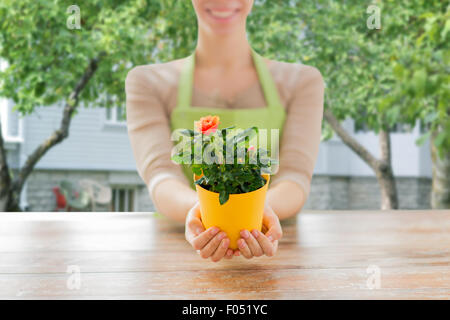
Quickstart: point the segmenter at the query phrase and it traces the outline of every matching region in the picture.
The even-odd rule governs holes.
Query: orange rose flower
[[[219,117],[217,116],[207,115],[209,116],[201,117],[199,121],[195,121],[195,128],[200,132],[206,135],[213,133],[217,130],[219,123]]]

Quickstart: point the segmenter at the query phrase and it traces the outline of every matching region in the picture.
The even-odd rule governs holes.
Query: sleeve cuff
[[[160,172],[155,175],[149,180],[148,187],[149,193],[152,201],[155,202],[154,192],[157,185],[161,182],[167,179],[173,178],[178,180],[181,181],[187,185],[186,180],[182,177],[176,174],[169,172]]]
[[[274,177],[270,185],[274,186],[281,182],[282,181],[287,181],[285,180],[291,181],[297,184],[303,191],[305,198],[305,203],[307,199],[308,199],[310,191],[310,185],[304,178],[290,173],[289,174],[285,173],[287,174],[278,175],[274,176]]]

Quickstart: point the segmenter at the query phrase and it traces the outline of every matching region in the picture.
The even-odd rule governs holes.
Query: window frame
[[[115,185],[111,187],[112,195],[111,204],[111,208],[112,212],[132,212],[136,212],[137,208],[137,203],[136,199],[137,195],[137,186],[119,185]],[[120,191],[125,191],[124,198],[124,205],[125,211],[119,211],[120,205],[120,197],[119,195]],[[131,206],[132,210],[130,211],[130,202],[129,204],[131,198]]]
[[[104,120],[105,125],[114,126],[125,127],[126,125],[126,119],[120,120],[118,118],[119,110],[120,108],[122,114],[127,111],[125,107],[121,105],[117,105],[113,98],[112,100],[109,95],[105,93],[105,98],[106,102],[109,107],[105,107]],[[108,117],[108,113],[110,113],[110,117]]]
[[[10,111],[9,109],[11,108],[11,112],[18,112],[16,111],[12,111],[13,106],[10,105],[10,101],[6,98],[0,97],[0,112],[1,130],[0,134],[2,134],[3,140],[7,143],[24,143],[24,135],[23,130],[24,124],[24,120],[22,116],[18,115],[18,120],[17,135],[10,135],[8,131],[9,131],[10,119],[9,115]]]

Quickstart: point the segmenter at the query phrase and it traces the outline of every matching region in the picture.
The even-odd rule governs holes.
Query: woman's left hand
[[[250,230],[243,230],[240,232],[241,238],[237,241],[238,247],[237,256],[240,252],[245,258],[249,259],[253,257],[258,257],[263,255],[272,256],[276,253],[278,246],[278,241],[282,236],[282,229],[278,217],[269,205],[265,205],[263,219],[263,231],[268,230],[264,233],[256,229]]]

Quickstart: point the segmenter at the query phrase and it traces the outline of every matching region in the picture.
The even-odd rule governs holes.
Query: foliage
[[[450,4],[445,8],[442,1],[440,9],[436,4],[433,11],[427,11],[415,16],[410,25],[414,26],[411,30],[411,41],[396,46],[397,52],[395,58],[391,62],[392,71],[398,85],[392,91],[392,95],[383,101],[381,109],[386,110],[390,104],[397,104],[403,106],[400,111],[408,123],[413,124],[416,119],[420,119],[422,126],[429,131],[417,141],[419,145],[430,137],[431,133],[436,132],[436,136],[433,141],[441,157],[450,152],[450,49]]]
[[[419,119],[427,129],[443,128],[435,142],[443,150],[448,150],[450,142],[450,128],[447,105],[449,90],[449,54],[448,47],[450,31],[448,2],[436,0],[368,1],[348,0],[344,1],[256,0],[247,24],[249,39],[253,47],[267,57],[290,62],[301,62],[313,65],[321,71],[327,84],[327,105],[339,119],[354,118],[357,127],[365,126],[377,132],[381,127],[391,127],[399,122],[414,126]],[[22,113],[31,113],[36,106],[47,106],[67,98],[91,58],[105,51],[107,55],[81,97],[82,102],[96,102],[94,106],[109,106],[112,100],[124,105],[123,78],[134,65],[171,60],[187,56],[195,48],[197,32],[196,16],[190,1],[162,0],[107,1],[103,0],[84,1],[79,4],[81,11],[81,30],[70,30],[66,28],[67,9],[72,3],[66,0],[41,1],[23,0],[3,0],[0,4],[0,56],[9,63],[9,68],[0,73],[0,95],[12,98]],[[371,3],[381,8],[381,29],[369,29],[366,24],[369,14],[365,11]]]
[[[420,121],[426,130],[443,129],[434,142],[438,146],[442,155],[450,149],[449,92],[449,52],[448,48],[450,31],[448,2],[435,0],[371,1],[362,2],[355,0],[339,1],[324,0],[315,2],[295,1],[299,18],[304,24],[300,41],[301,50],[291,53],[292,60],[300,60],[317,67],[323,74],[326,84],[326,107],[331,109],[334,115],[340,119],[348,117],[354,119],[357,128],[365,127],[376,132],[381,129],[390,130],[394,125],[402,123],[413,127]],[[371,29],[366,26],[370,15],[366,9],[371,3],[379,7],[381,15],[381,29]]]
[[[10,65],[0,75],[0,95],[14,100],[15,108],[23,114],[30,114],[38,107],[48,106],[67,100],[91,60],[103,53],[105,54],[98,69],[80,96],[81,105],[96,107],[107,107],[125,104],[124,80],[127,73],[133,66],[158,62],[165,50],[158,52],[158,48],[168,47],[172,55],[185,54],[190,47],[186,43],[193,44],[192,40],[195,34],[192,29],[186,29],[179,25],[175,28],[173,24],[180,19],[181,13],[184,17],[187,12],[173,9],[186,6],[185,1],[167,0],[162,1],[150,0],[132,0],[128,1],[106,0],[81,1],[76,3],[80,7],[81,29],[68,29],[66,23],[71,14],[66,11],[74,2],[66,0],[47,0],[43,1],[25,0],[1,0],[0,5],[0,57]]]
[[[271,165],[276,163],[275,159],[270,159],[270,154],[265,148],[256,148],[249,143],[258,133],[258,127],[253,127],[243,130],[232,126],[223,129],[219,129],[210,134],[204,133],[198,130],[184,129],[180,130],[179,132],[183,139],[177,146],[181,151],[174,152],[172,159],[175,163],[189,165],[195,175],[199,176],[195,183],[210,191],[219,193],[219,199],[221,205],[227,202],[230,194],[247,193],[258,189],[265,185],[266,181],[260,174],[266,173],[270,174],[270,169]]]

